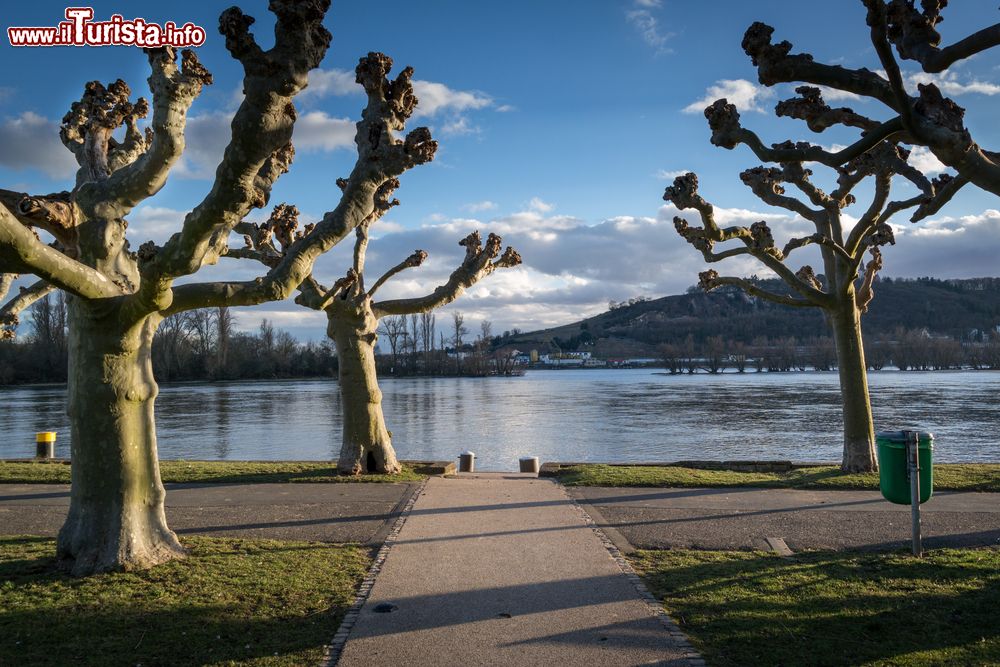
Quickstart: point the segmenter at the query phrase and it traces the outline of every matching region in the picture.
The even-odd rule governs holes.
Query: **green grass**
[[[183,543],[192,549],[189,557],[142,572],[106,574],[73,579],[56,568],[54,540],[35,537],[0,537],[0,665],[74,665],[127,666],[142,665],[244,665],[275,666],[317,664],[340,622],[370,564],[369,552],[359,547],[318,543],[206,538],[186,538]]]
[[[877,472],[853,474],[843,473],[835,466],[801,468],[781,473],[742,472],[670,466],[616,466],[597,464],[567,467],[559,472],[559,481],[570,486],[651,487],[732,487],[741,486],[771,488],[878,490],[879,480]],[[1000,464],[936,464],[934,468],[934,490],[1000,492]]]
[[[830,666],[845,665],[1000,665],[1000,549],[934,551],[919,560],[909,555],[810,552],[788,559],[762,552],[640,551],[631,560],[650,588],[712,667],[800,665]]]
[[[334,463],[328,462],[294,462],[210,461],[165,460],[160,462],[161,477],[165,483],[274,483],[297,482],[329,483],[388,482],[406,482],[423,480],[425,474],[405,464],[399,475],[380,475],[342,476],[337,474]],[[0,483],[70,483],[70,466],[62,462],[40,462],[0,461]]]

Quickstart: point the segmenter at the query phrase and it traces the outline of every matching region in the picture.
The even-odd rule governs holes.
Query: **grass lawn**
[[[200,665],[316,665],[340,622],[370,564],[370,552],[359,547],[316,543],[186,537],[182,542],[191,549],[191,556],[144,572],[104,574],[85,578],[72,578],[56,570],[54,540],[35,537],[0,537],[0,665],[99,665],[103,666]]]
[[[342,476],[337,474],[334,463],[315,461],[258,462],[254,461],[202,461],[162,460],[160,464],[161,476],[164,483],[273,483],[296,482],[346,483],[369,482],[406,482],[423,480],[425,475],[411,467],[405,465],[399,475],[380,475]],[[70,483],[70,466],[63,462],[28,462],[0,461],[0,483]]]
[[[743,486],[773,488],[879,490],[878,473],[846,474],[834,466],[797,469],[781,473],[740,472],[669,466],[615,466],[595,464],[574,466],[560,470],[558,480],[569,486],[650,487],[728,487]],[[1000,464],[935,464],[934,469],[934,490],[1000,492]]]
[[[1000,549],[933,551],[920,560],[908,555],[831,552],[805,552],[788,559],[762,552],[638,551],[631,561],[650,588],[712,666],[871,665],[1000,665]]]

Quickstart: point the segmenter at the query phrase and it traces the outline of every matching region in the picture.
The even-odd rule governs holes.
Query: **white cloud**
[[[471,124],[466,116],[457,116],[452,119],[440,127],[440,134],[443,136],[458,136],[481,133],[481,129],[477,126]]]
[[[350,71],[334,68],[326,70],[320,68],[309,73],[308,87],[302,92],[302,97],[323,97],[331,95],[340,96],[359,94],[365,93],[363,87],[356,83],[356,74]]]
[[[414,92],[418,99],[418,104],[413,116],[414,118],[434,116],[442,112],[460,112],[487,108],[494,105],[494,100],[483,92],[455,90],[442,83],[417,79],[412,81]],[[325,70],[316,70],[309,74],[309,85],[302,95],[317,97],[355,95],[364,93],[363,88],[357,83],[354,72],[334,68]],[[498,110],[508,111],[513,108],[505,105]]]
[[[527,203],[530,210],[542,213],[551,211],[554,207],[552,204],[545,202],[538,197],[534,197]]]
[[[482,93],[473,91],[460,91],[454,90],[441,83],[419,80],[413,80],[414,92],[418,99],[418,104],[413,116],[414,118],[434,116],[442,112],[458,112],[483,109],[494,105],[492,98]]]
[[[186,212],[166,207],[142,205],[131,212],[128,217],[129,226],[128,233],[134,247],[138,247],[138,244],[151,240],[159,244],[164,243],[172,234],[181,230]]]
[[[442,136],[460,136],[480,133],[481,129],[469,120],[467,113],[494,107],[497,112],[508,112],[514,110],[513,106],[506,104],[497,107],[494,100],[487,94],[477,91],[456,90],[442,83],[415,79],[412,83],[418,103],[411,118],[445,118],[437,129]],[[333,68],[313,71],[310,75],[309,85],[303,94],[304,99],[363,94],[363,89],[356,81],[354,72]],[[325,141],[318,138],[319,128],[309,132],[309,140],[312,146],[330,150],[344,146],[336,139]],[[322,131],[342,137],[340,133],[344,129],[334,127],[329,116],[324,119],[314,116],[310,121],[316,125],[325,125]]]
[[[308,151],[316,150],[325,151],[331,151],[339,149],[354,149],[355,122],[348,118],[338,118],[332,117],[322,111],[312,111],[300,116],[294,125],[293,144],[297,149]]]
[[[462,207],[463,209],[472,213],[494,210],[498,207],[497,203],[489,200],[483,200],[483,201],[467,204]]]
[[[906,86],[912,93],[916,94],[918,84],[934,83],[946,96],[957,96],[972,93],[981,94],[990,96],[1000,94],[1000,86],[994,83],[977,80],[960,81],[958,72],[947,71],[939,74],[933,74],[922,72],[910,73],[906,75]]]
[[[231,137],[231,124],[234,113],[220,111],[189,116],[185,131],[185,150],[171,174],[182,178],[203,179],[212,179]]]
[[[671,206],[663,206],[656,217],[616,216],[593,225],[573,216],[551,215],[539,210],[529,210],[489,219],[457,218],[386,234],[368,246],[368,275],[377,276],[418,247],[427,251],[430,257],[421,268],[407,272],[386,285],[380,299],[422,295],[443,282],[465,255],[458,241],[476,229],[485,237],[490,232],[499,234],[505,243],[518,250],[526,262],[520,268],[496,272],[470,290],[448,309],[463,311],[469,320],[490,319],[498,332],[515,326],[526,330],[565,323],[605,310],[608,300],[620,300],[642,294],[657,296],[679,293],[697,281],[697,273],[705,268],[700,255],[679,238],[673,227],[672,216],[679,212]],[[776,234],[801,233],[791,216],[736,209],[715,208],[718,219],[725,224],[747,224],[765,218],[770,220]],[[344,243],[321,260],[322,268],[316,273],[327,284],[341,274],[350,261],[350,248]],[[763,274],[762,268],[752,262],[727,262],[727,271],[738,275]]]
[[[515,106],[508,104],[504,104],[496,107],[495,111],[499,113],[503,113],[512,112],[517,110]]]
[[[766,87],[759,86],[745,79],[737,79],[735,80],[721,80],[707,89],[704,96],[683,109],[683,113],[702,113],[706,107],[710,105],[718,99],[725,98],[740,111],[764,112],[759,103],[774,96],[774,92]]]
[[[661,29],[658,19],[654,16],[650,10],[659,6],[658,0],[637,0],[635,4],[640,8],[626,11],[626,18],[647,44],[659,53],[668,52],[665,45],[673,33],[664,33]]]
[[[824,101],[828,102],[845,100],[862,101],[867,99],[854,93],[824,86],[815,86],[821,90]]]
[[[54,179],[71,179],[76,171],[77,165],[72,153],[62,144],[59,135],[59,124],[32,112],[28,111],[16,117],[4,119],[0,126],[0,165],[16,170],[37,169]]]
[[[682,170],[668,171],[663,169],[659,169],[655,174],[656,178],[663,180],[672,180],[685,174],[690,172],[692,170]]]
[[[912,149],[907,162],[912,166],[927,176],[932,176],[947,170],[947,166],[942,163],[928,148],[921,146],[917,146]]]

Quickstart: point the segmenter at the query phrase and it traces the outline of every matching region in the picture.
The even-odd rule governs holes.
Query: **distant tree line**
[[[793,336],[781,337],[758,337],[748,344],[741,341],[726,340],[720,336],[711,336],[699,342],[691,334],[681,344],[663,344],[658,347],[659,357],[665,369],[672,374],[747,372],[830,371],[836,368],[836,355],[833,340],[828,337],[797,338]],[[865,337],[865,361],[869,370],[877,371],[891,366],[902,370],[1000,370],[1000,333],[985,333],[976,339],[961,341],[946,337],[932,336],[924,329],[898,329],[892,333]]]
[[[224,380],[330,376],[336,370],[336,358],[332,344],[326,341],[319,343],[300,343],[288,332],[275,327],[265,318],[256,333],[235,331],[232,312],[226,307],[189,311],[166,318],[156,332],[152,348],[154,373],[159,381]],[[27,333],[17,339],[0,343],[0,385],[65,382],[67,369],[67,321],[65,299],[60,291],[39,300],[33,307]]]
[[[512,336],[517,335],[518,331],[506,331],[497,337],[492,335],[492,321],[486,320],[480,322],[479,333],[471,337],[462,312],[454,312],[447,326],[438,331],[436,315],[432,312],[406,316],[384,317],[379,330],[382,354],[375,358],[379,376],[469,376],[510,375],[516,373],[513,357],[496,349]]]

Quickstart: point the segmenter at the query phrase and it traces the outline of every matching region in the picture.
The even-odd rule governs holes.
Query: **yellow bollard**
[[[36,458],[47,459],[55,458],[55,445],[57,432],[46,431],[36,433]]]

